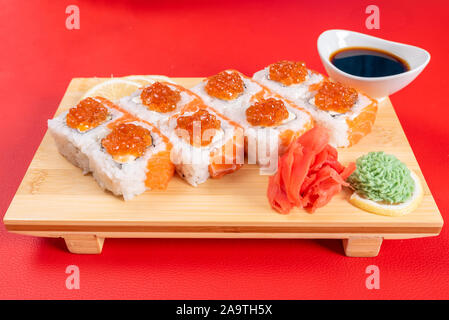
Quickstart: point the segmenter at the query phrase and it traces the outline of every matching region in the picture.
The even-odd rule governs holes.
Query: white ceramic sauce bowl
[[[380,100],[402,89],[414,80],[422,71],[430,61],[430,55],[426,50],[413,46],[390,41],[360,33],[344,30],[327,30],[320,35],[317,42],[318,51],[323,64],[330,78],[338,82],[351,86],[364,92],[373,98]],[[406,72],[390,76],[378,77],[363,77],[352,75],[340,70],[330,62],[331,55],[337,51],[348,47],[363,47],[379,49],[392,53],[406,61],[409,64],[410,70]]]

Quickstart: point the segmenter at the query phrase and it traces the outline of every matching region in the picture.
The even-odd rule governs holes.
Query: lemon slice
[[[165,76],[157,75],[150,75],[146,76],[142,75],[132,75],[122,78],[125,79],[130,80],[138,83],[144,86],[147,85],[152,84],[157,81],[161,81],[165,82],[174,83],[171,79]]]
[[[129,80],[118,78],[114,78],[103,82],[93,87],[84,94],[82,98],[83,99],[90,97],[100,96],[113,101],[117,100],[125,96],[130,95],[142,86],[137,82]]]
[[[411,198],[404,203],[396,204],[384,204],[376,202],[360,196],[355,192],[352,195],[349,200],[351,204],[364,210],[373,213],[380,215],[391,216],[400,216],[404,215],[413,211],[418,207],[422,200],[424,194],[423,187],[419,178],[415,173],[411,171],[411,176],[415,184],[415,188]]]

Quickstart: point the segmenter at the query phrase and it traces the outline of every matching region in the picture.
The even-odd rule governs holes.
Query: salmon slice
[[[360,114],[352,120],[348,119],[346,121],[348,125],[348,135],[349,147],[359,142],[361,138],[365,136],[370,133],[375,121],[378,108],[376,101],[372,100],[372,103],[364,108],[362,110]]]
[[[234,172],[238,170],[243,166],[244,156],[244,140],[234,136],[233,139],[230,139],[216,152],[211,155],[212,160],[209,166],[209,173],[211,177],[217,179]]]
[[[165,190],[171,178],[173,177],[175,168],[173,163],[170,160],[170,150],[164,150],[154,155],[148,160],[147,165],[147,169],[145,185],[152,190]]]
[[[212,178],[217,179],[218,179],[228,174],[230,174],[238,170],[242,167],[242,164],[216,164],[212,163],[209,167],[209,172]]]
[[[286,152],[293,141],[302,135],[306,132],[314,127],[314,121],[312,120],[306,124],[302,130],[298,131],[294,131],[290,129],[288,129],[284,131],[279,134],[279,154],[281,155]]]

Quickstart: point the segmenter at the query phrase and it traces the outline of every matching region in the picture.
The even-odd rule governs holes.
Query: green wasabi
[[[383,152],[371,152],[357,159],[356,164],[357,168],[347,180],[359,195],[374,201],[390,204],[396,204],[405,202],[411,197],[414,191],[415,185],[414,181],[411,176],[410,171],[404,164],[393,155],[386,154]]]

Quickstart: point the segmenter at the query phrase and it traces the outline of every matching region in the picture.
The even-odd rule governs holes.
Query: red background
[[[127,1],[10,1],[0,0],[0,79],[1,105],[0,128],[0,212],[4,214],[46,130],[46,120],[52,117],[71,78],[80,77],[138,74],[166,74],[170,76],[206,76],[232,66],[248,75],[279,59],[305,60],[310,68],[323,72],[316,49],[317,36],[326,29],[345,28],[423,47],[432,54],[432,60],[422,75],[409,86],[391,98],[442,214],[449,221],[448,183],[449,179],[448,80],[449,69],[447,56],[449,49],[447,38],[449,8],[445,1],[375,1],[381,12],[380,30],[367,30],[365,9],[372,1],[246,1]],[[10,234],[0,223],[0,298],[154,298],[158,299],[179,298],[265,298],[269,299],[334,298],[350,299],[449,298],[449,234],[445,227],[439,237],[384,242],[377,258],[348,258],[343,256],[340,240],[257,240],[107,239],[102,255],[88,256],[68,254],[61,239],[43,239]],[[81,30],[65,29],[65,7],[77,3],[81,13]],[[67,290],[65,268],[72,263],[80,267],[81,290]],[[372,263],[380,267],[381,290],[367,290],[365,268]]]

